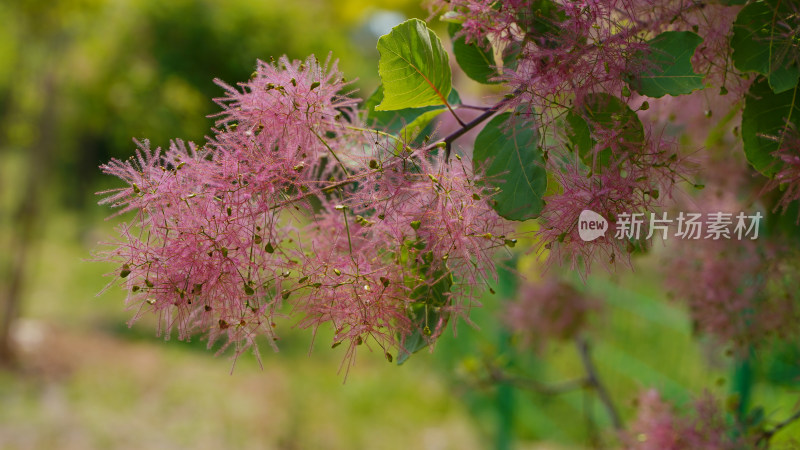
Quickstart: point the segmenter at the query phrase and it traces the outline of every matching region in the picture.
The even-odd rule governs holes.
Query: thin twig
[[[385,170],[401,163],[415,156],[419,150],[415,150],[406,156],[384,165],[380,168],[349,175],[346,179],[326,185],[324,187],[306,192],[300,195],[272,205],[269,209],[272,210],[301,201],[317,194],[337,189],[357,182],[371,175]]]
[[[449,135],[426,147],[423,151],[427,152],[438,146],[443,142],[446,148],[445,161],[449,160],[452,142],[460,137],[502,109],[522,91],[517,90],[512,94],[508,95],[502,100],[490,107],[485,108],[485,112],[466,124],[459,120],[463,126]],[[326,190],[346,186],[356,181],[360,178],[363,178],[364,174],[350,174],[346,167],[333,150],[322,137],[313,130],[311,130],[337,161],[345,172],[347,179],[340,182],[329,185],[321,190]],[[289,204],[295,203],[318,193],[317,191],[312,191],[274,205],[269,209],[276,209]],[[375,130],[371,130],[383,135],[388,134]],[[415,151],[410,155],[402,160],[404,160],[414,155]],[[360,130],[354,127],[349,128]]]
[[[768,445],[769,441],[774,435],[800,418],[800,410],[798,410],[788,418],[774,426],[771,430],[764,431],[757,441],[757,445],[763,442]]]
[[[490,380],[496,382],[507,383],[519,388],[524,389],[545,395],[557,395],[583,388],[587,385],[588,378],[580,378],[566,381],[551,385],[546,384],[534,379],[516,376],[505,373],[500,369],[494,366],[487,364]]]
[[[343,162],[334,151],[330,146],[316,131],[311,128],[309,129],[329,151],[339,164],[347,177],[351,176],[347,168]]]
[[[597,393],[599,398],[603,404],[609,415],[613,425],[616,430],[621,430],[624,426],[607,390],[600,380],[597,370],[592,360],[588,341],[580,337],[577,341],[578,350],[585,370],[587,375],[587,384],[593,388]]]
[[[449,158],[451,151],[451,146],[454,141],[486,120],[493,115],[506,107],[508,103],[516,97],[522,91],[518,90],[507,96],[502,100],[490,107],[483,113],[443,139],[431,145],[426,149],[432,149],[437,146],[443,141],[445,144],[445,161],[449,160]]]
[[[492,108],[490,107],[492,106],[479,106],[475,105],[459,104],[460,105],[455,105],[460,109],[469,109],[482,111],[486,111]]]
[[[465,124],[462,120],[456,113],[453,109],[449,102],[445,102],[445,105],[456,120],[462,127],[466,125]]]

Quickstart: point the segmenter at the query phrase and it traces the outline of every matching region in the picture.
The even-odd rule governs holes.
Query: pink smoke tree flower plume
[[[239,356],[264,338],[277,350],[280,318],[287,316],[314,335],[327,326],[334,332],[330,347],[347,346],[342,366],[346,373],[362,347],[398,364],[433,344],[449,326],[466,321],[486,291],[496,292],[498,258],[534,257],[537,273],[521,284],[501,320],[525,344],[574,340],[584,374],[573,385],[596,393],[617,433],[617,444],[630,448],[742,448],[747,445],[765,446],[789,421],[772,425],[746,419],[744,402],[729,421],[711,396],[698,401],[691,419],[680,417],[657,391],[647,390],[639,399],[638,413],[628,432],[590,352],[591,317],[608,306],[573,283],[585,282],[597,267],[615,273],[635,268],[637,257],[664,243],[669,270],[665,286],[687,307],[697,335],[710,336],[717,346],[732,346],[740,360],[775,340],[797,339],[797,251],[797,223],[800,194],[800,89],[799,10],[794,1],[762,0],[677,1],[673,0],[430,0],[430,12],[448,27],[451,51],[424,20],[409,19],[378,40],[380,86],[363,100],[331,59],[259,61],[250,80],[233,86],[216,79],[222,91],[215,126],[202,144],[174,141],[164,150],[141,140],[131,160],[112,160],[100,169],[122,181],[121,187],[100,194],[125,220],[115,241],[107,242],[97,259],[117,263],[111,284],[123,287],[135,318],[157,315],[160,335],[187,339],[198,334]],[[756,211],[767,220],[760,236],[723,240],[707,235],[672,246],[665,227],[654,233],[656,218],[701,204],[722,206],[725,211]],[[453,86],[454,70],[478,83],[495,86],[485,105],[467,105]],[[601,235],[587,239],[581,232],[580,216],[588,210],[606,221]],[[516,380],[491,363],[485,374],[496,383]],[[622,227],[622,218],[643,217],[644,235]],[[749,165],[747,171],[713,169],[742,156]],[[715,115],[722,116],[713,127],[696,124]],[[529,382],[525,385],[546,393],[560,391]],[[536,224],[528,234],[517,231],[524,221]]]

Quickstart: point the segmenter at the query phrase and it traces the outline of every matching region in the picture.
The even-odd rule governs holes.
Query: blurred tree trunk
[[[0,276],[0,366],[13,367],[17,362],[16,353],[13,342],[12,327],[19,314],[30,257],[34,249],[35,240],[41,221],[41,211],[45,189],[50,177],[50,164],[54,150],[56,129],[56,94],[55,77],[52,71],[46,71],[41,82],[43,106],[39,114],[36,125],[37,135],[27,154],[26,163],[26,174],[22,186],[21,197],[11,218],[8,243],[3,255],[5,259]]]

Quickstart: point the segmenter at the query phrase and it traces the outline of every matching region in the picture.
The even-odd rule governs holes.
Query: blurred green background
[[[135,150],[131,138],[148,138],[155,146],[166,146],[171,138],[201,141],[213,122],[205,116],[217,111],[211,99],[222,92],[211,80],[218,77],[230,83],[248,79],[258,59],[333,55],[364,97],[378,84],[376,39],[406,17],[428,17],[416,0],[231,0],[227,1],[69,0],[1,2],[0,7],[0,322],[0,356],[6,368],[0,372],[0,449],[158,448],[379,449],[578,448],[590,445],[586,414],[602,428],[610,424],[602,408],[579,391],[556,397],[536,395],[506,385],[478,383],[483,361],[555,382],[580,375],[580,361],[572,345],[552,346],[539,357],[514,350],[497,318],[504,298],[513,294],[514,277],[504,271],[497,295],[488,296],[472,316],[478,327],[459,324],[457,338],[446,332],[434,354],[419,353],[402,366],[387,364],[381,353],[362,352],[346,383],[338,370],[344,349],[317,348],[309,358],[309,334],[286,327],[279,354],[262,345],[263,368],[248,354],[238,360],[234,371],[228,355],[215,357],[200,339],[188,343],[158,339],[152,322],[143,320],[128,328],[122,290],[113,289],[99,296],[111,266],[90,261],[92,249],[112,235],[115,220],[103,221],[112,211],[96,206],[96,191],[116,186],[115,180],[101,176],[97,166],[114,157],[125,159]],[[641,388],[656,387],[681,405],[709,386],[717,394],[729,393],[730,360],[720,351],[694,345],[688,315],[660,292],[654,258],[635,276],[591,279],[587,288],[608,301],[606,312],[596,320],[595,358],[625,418],[634,412],[632,400]],[[766,417],[784,417],[794,404],[797,370],[781,362],[792,358],[776,352],[775,360],[753,385],[753,398],[770,406]]]

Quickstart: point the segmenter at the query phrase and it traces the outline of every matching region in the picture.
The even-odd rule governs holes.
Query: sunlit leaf
[[[384,100],[374,108],[379,111],[385,111],[445,104],[448,95],[451,89],[451,75],[448,55],[435,33],[426,26],[425,22],[418,19],[411,19],[394,27],[390,33],[379,38],[377,47],[380,54],[379,72],[384,88]]]
[[[473,161],[476,173],[482,173],[485,181],[499,190],[492,198],[492,205],[499,215],[510,220],[524,220],[538,217],[544,205],[542,198],[547,186],[547,179],[542,152],[538,145],[539,135],[534,123],[519,116],[512,118],[512,113],[503,113],[493,118],[483,129],[476,138],[473,156]]]

